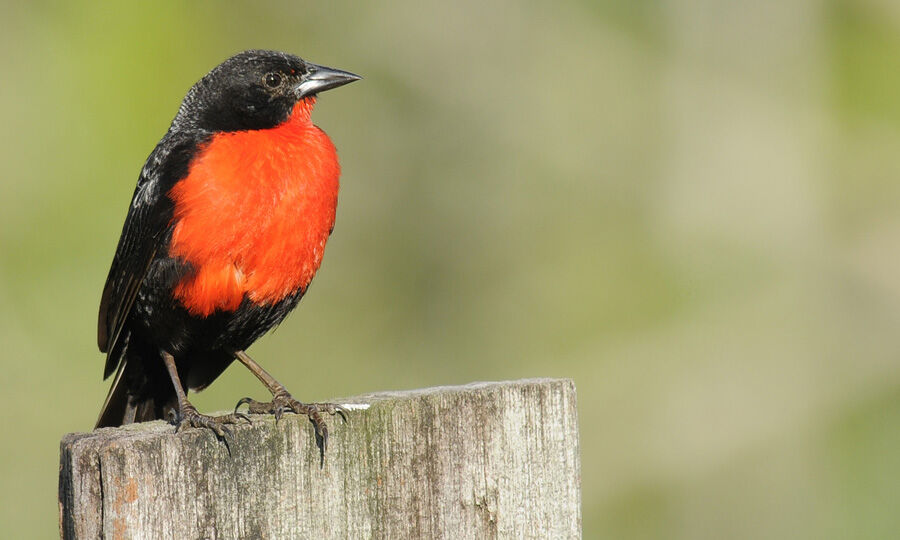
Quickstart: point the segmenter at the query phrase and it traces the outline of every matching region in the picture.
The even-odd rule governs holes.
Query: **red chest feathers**
[[[275,303],[308,286],[321,262],[326,242],[334,223],[337,199],[339,167],[334,147],[326,135],[308,120],[308,111],[296,111],[291,119],[275,129],[217,134],[201,151],[190,167],[188,176],[176,184],[169,194],[175,205],[175,222],[169,254],[190,263],[194,270],[177,284],[174,295],[193,314],[208,315],[217,310],[236,310],[245,295],[258,305]]]

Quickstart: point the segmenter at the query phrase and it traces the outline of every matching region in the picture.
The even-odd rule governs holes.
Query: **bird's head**
[[[308,100],[320,92],[341,86],[362,78],[352,73],[314,64],[292,55],[274,51],[248,50],[233,56],[214,68],[191,88],[184,100],[173,123],[173,127],[183,126],[210,132],[255,130],[272,128],[286,121],[297,103],[302,100]]]

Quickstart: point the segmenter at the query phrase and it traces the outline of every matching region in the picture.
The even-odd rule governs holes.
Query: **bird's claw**
[[[231,414],[215,417],[206,415],[199,413],[193,405],[186,404],[176,420],[176,427],[175,432],[179,433],[187,427],[202,428],[210,429],[219,439],[225,441],[226,445],[230,447],[228,443],[228,438],[232,436],[232,431],[228,425],[237,424],[242,418],[251,424],[251,420],[247,415],[237,412]]]
[[[314,427],[317,439],[323,454],[327,450],[328,436],[328,427],[321,413],[340,416],[345,423],[349,422],[349,411],[340,405],[329,403],[302,403],[295,399],[288,392],[279,392],[274,395],[272,400],[268,402],[260,402],[248,397],[243,398],[235,405],[235,415],[239,406],[248,404],[248,413],[253,414],[273,414],[277,423],[285,412],[306,415]]]

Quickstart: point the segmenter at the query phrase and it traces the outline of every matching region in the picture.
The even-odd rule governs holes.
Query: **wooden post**
[[[66,538],[170,538],[578,538],[581,534],[580,467],[574,382],[564,379],[534,379],[366,395],[336,402],[352,404],[349,425],[336,417],[328,419],[331,434],[327,453],[322,464],[311,425],[306,418],[288,414],[277,423],[270,417],[254,416],[252,424],[234,427],[230,451],[209,431],[192,428],[176,435],[172,426],[160,421],[66,435],[61,442],[59,498],[61,535]]]

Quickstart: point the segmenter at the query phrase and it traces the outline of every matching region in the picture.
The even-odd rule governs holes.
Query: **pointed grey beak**
[[[349,72],[318,65],[307,62],[308,71],[303,77],[300,83],[293,88],[298,99],[341,86],[363,78],[355,74]]]

